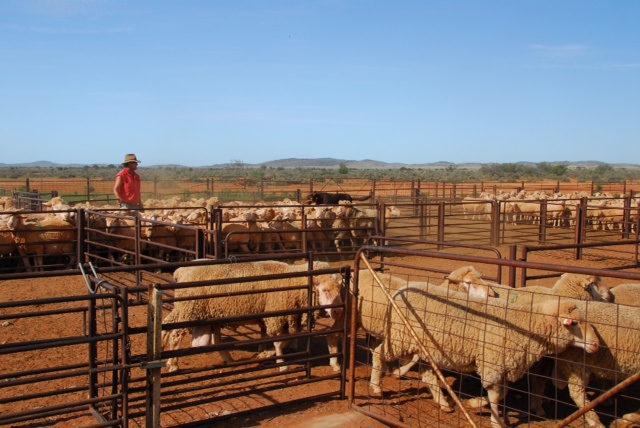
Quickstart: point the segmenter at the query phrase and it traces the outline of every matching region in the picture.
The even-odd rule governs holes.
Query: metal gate
[[[0,303],[0,322],[5,327],[17,327],[4,329],[3,342],[0,346],[0,388],[4,389],[2,402],[5,411],[0,416],[0,425],[13,425],[28,421],[49,420],[57,418],[73,419],[89,411],[99,420],[102,426],[126,426],[127,400],[126,390],[128,363],[126,340],[126,291],[97,287],[87,283],[92,292],[82,296],[56,297],[25,301],[5,302]],[[23,362],[29,361],[29,370],[25,372]],[[47,329],[39,328],[46,323]]]

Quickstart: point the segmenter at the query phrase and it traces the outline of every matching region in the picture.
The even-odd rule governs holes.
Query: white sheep
[[[7,225],[10,230],[20,255],[27,271],[44,271],[44,257],[48,255],[58,255],[69,256],[69,266],[74,266],[76,255],[77,231],[74,225],[57,217],[31,217],[21,214],[10,215]],[[32,268],[29,258],[32,254],[34,262]]]
[[[498,412],[498,403],[506,394],[506,381],[515,381],[521,378],[531,366],[546,355],[555,355],[572,345],[594,353],[600,346],[595,331],[575,312],[576,301],[556,298],[532,305],[521,305],[498,299],[479,299],[441,287],[413,286],[398,291],[392,298],[402,315],[392,309],[387,316],[384,342],[374,350],[371,382],[374,393],[381,394],[380,380],[383,363],[416,354],[427,361],[426,349],[440,369],[451,370],[466,373],[475,371],[481,378],[483,387],[488,391],[492,424],[503,425]],[[429,387],[436,401],[440,403],[445,402],[435,376],[428,367],[423,374],[423,380]],[[406,318],[418,337],[417,341],[401,319]]]
[[[380,339],[384,338],[385,330],[385,318],[389,305],[389,301],[369,270],[363,269],[358,272],[358,297],[357,322],[366,333]],[[480,298],[494,297],[494,293],[483,279],[481,274],[472,266],[463,266],[451,272],[439,286],[456,291],[461,291]],[[409,282],[401,276],[376,271],[375,276],[380,280],[391,295],[401,289],[414,285],[422,286],[427,284],[423,282]],[[403,376],[420,360],[417,354],[412,356],[411,360],[403,363],[400,367],[394,370],[394,375]],[[449,404],[442,403],[444,408]]]
[[[284,278],[259,281],[176,289],[175,298],[192,298],[192,300],[179,300],[174,303],[174,309],[164,318],[163,323],[205,320],[244,315],[257,315],[262,313],[308,307],[308,294],[306,289],[285,290],[277,292],[270,291],[280,288],[298,286],[307,278]],[[174,279],[179,283],[228,278],[238,278],[307,271],[308,264],[292,265],[277,261],[259,261],[253,262],[202,266],[180,267],[174,273]],[[341,284],[335,275],[322,275],[313,278],[313,286],[319,305],[329,305],[341,302]],[[286,315],[261,318],[268,337],[274,337],[298,331],[302,315]],[[211,330],[194,328],[193,344],[202,346],[211,340],[214,345],[220,343],[220,324],[214,324],[212,337],[200,337]],[[177,348],[186,329],[163,331],[163,345],[172,350]],[[336,355],[338,348],[338,334],[326,335],[330,353]],[[343,315],[341,309],[329,308],[327,312],[335,321],[334,325],[338,325]],[[246,291],[244,294],[193,300],[197,296],[213,294],[221,295]],[[282,356],[286,341],[275,341],[274,346],[278,357]],[[324,262],[314,262],[314,269],[330,269],[329,264]],[[336,357],[331,357],[330,363],[335,372],[341,369]],[[169,359],[168,364],[171,372],[178,369],[177,359]],[[233,361],[227,351],[219,351],[225,363]],[[282,372],[288,368],[283,365]],[[278,362],[284,361],[279,357]]]
[[[640,306],[640,283],[627,283],[623,284],[620,284],[609,289],[613,297],[612,301],[615,303],[630,306]]]
[[[503,285],[491,284],[492,289],[497,293],[498,298],[522,305],[530,305],[559,297],[581,300],[606,301],[611,301],[612,297],[608,287],[601,282],[601,278],[597,276],[569,273],[563,273],[552,287],[536,286],[530,286],[516,289]],[[531,371],[532,377],[530,401],[531,411],[538,416],[544,417],[546,413],[543,407],[543,401],[545,384],[553,369],[553,360],[545,358],[533,367]]]
[[[588,275],[569,273],[563,273],[552,287],[536,286],[528,286],[523,288],[515,289],[507,286],[496,284],[491,285],[501,299],[506,300],[512,303],[525,304],[530,304],[544,300],[551,296],[557,296],[581,300],[612,301],[612,296],[608,287],[602,284],[600,277],[593,275]]]
[[[640,371],[640,308],[629,306],[599,302],[579,302],[576,306],[576,311],[593,326],[601,340],[601,348],[599,352],[586,354],[573,349],[569,349],[559,355],[556,364],[556,377],[553,381],[557,387],[562,389],[569,385],[569,394],[578,407],[583,407],[589,403],[586,393],[586,389],[592,377],[619,382]],[[590,426],[604,427],[593,409],[585,414],[585,418]]]

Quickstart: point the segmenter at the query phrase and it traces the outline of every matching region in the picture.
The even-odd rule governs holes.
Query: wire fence
[[[625,181],[621,183],[598,184],[593,181],[585,182],[563,182],[550,180],[536,181],[502,182],[495,181],[458,183],[450,182],[429,182],[418,180],[363,179],[353,178],[319,180],[315,179],[305,179],[297,181],[259,180],[244,178],[228,179],[230,178],[209,177],[196,180],[143,180],[141,184],[143,199],[166,199],[178,197],[182,199],[218,197],[222,201],[238,200],[248,202],[270,201],[288,199],[300,201],[306,197],[307,193],[316,192],[347,193],[355,197],[370,195],[386,201],[405,202],[420,197],[435,199],[455,199],[477,196],[484,192],[518,192],[524,190],[551,193],[584,193],[588,195],[606,193],[616,196],[634,194],[640,187],[640,181]],[[12,196],[14,192],[25,192],[38,194],[46,200],[57,195],[69,203],[88,202],[110,204],[116,201],[113,192],[113,182],[99,178],[69,179],[27,178],[22,180],[0,180],[0,196]]]

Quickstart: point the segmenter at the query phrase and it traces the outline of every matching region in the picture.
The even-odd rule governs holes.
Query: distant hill
[[[312,169],[316,168],[337,169],[342,165],[354,169],[397,169],[401,168],[422,169],[441,169],[449,167],[454,167],[464,169],[478,169],[483,165],[488,165],[493,163],[455,163],[444,161],[416,164],[388,163],[369,159],[359,160],[351,160],[328,158],[305,159],[293,158],[289,158],[254,164],[243,164],[244,167],[257,168],[264,166],[271,168],[307,168]],[[5,168],[11,167],[32,168],[56,168],[60,167],[79,168],[89,166],[81,164],[60,164],[48,161],[35,161],[37,162],[9,164],[0,163],[0,167]],[[548,165],[565,165],[570,168],[594,168],[600,165],[607,165],[607,163],[598,161],[548,161]],[[237,166],[238,164],[227,163],[203,166],[197,168],[228,168]],[[619,168],[640,168],[640,164],[609,164]],[[142,168],[165,167],[179,168],[184,166],[172,164],[160,165],[141,166]],[[515,164],[535,166],[539,163],[523,161],[515,162]],[[107,166],[105,163],[99,166]]]

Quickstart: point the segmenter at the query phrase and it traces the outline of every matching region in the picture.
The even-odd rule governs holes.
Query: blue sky
[[[101,164],[120,163],[126,153],[136,153],[143,166],[169,164],[200,166],[239,161],[251,164],[286,158],[369,159],[410,164],[442,161],[488,163],[598,160],[610,163],[640,163],[640,0],[521,1],[233,0],[134,1],[128,0],[1,0],[0,5],[0,138],[3,147],[0,164],[47,160],[59,163]]]

